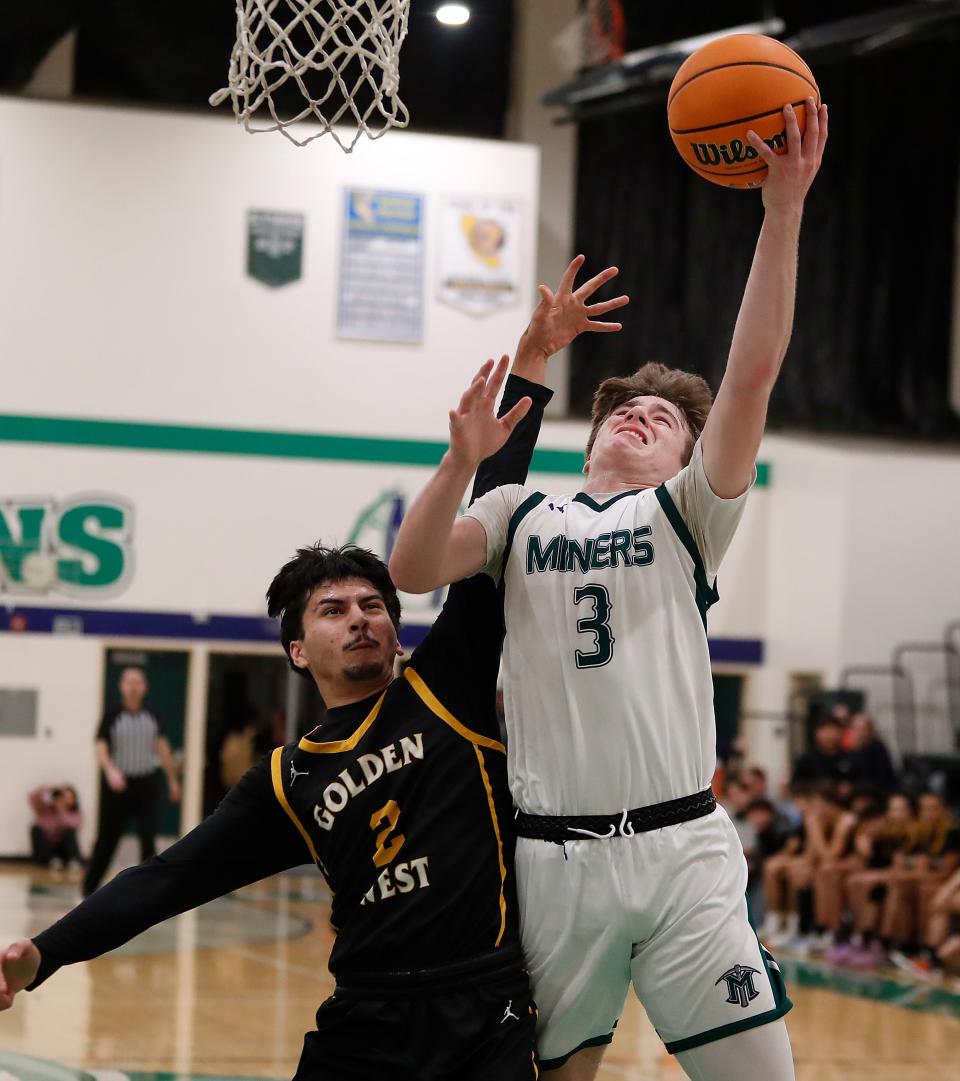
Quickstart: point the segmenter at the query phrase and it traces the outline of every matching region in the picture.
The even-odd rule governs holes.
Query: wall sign
[[[247,271],[249,276],[268,286],[275,287],[291,283],[300,279],[302,275],[304,216],[297,213],[249,210],[247,220]]]
[[[0,593],[41,595],[56,592],[72,596],[89,596],[106,592],[118,592],[132,570],[133,508],[127,501],[115,496],[88,496],[59,502],[51,498],[10,498],[0,501]]]
[[[414,343],[422,341],[424,308],[423,285],[424,244],[423,239],[423,196],[419,194],[353,189],[345,193],[343,232],[340,261],[337,330],[339,337]]]
[[[449,198],[443,208],[442,221],[439,298],[443,303],[474,315],[483,316],[520,302],[520,252],[521,204],[516,200],[466,196]]]

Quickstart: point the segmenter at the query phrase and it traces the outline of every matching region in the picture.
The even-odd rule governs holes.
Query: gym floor
[[[289,875],[252,887],[155,928],[110,956],[59,971],[39,992],[20,996],[12,1010],[0,1015],[0,1081],[185,1081],[189,1079],[290,1078],[295,1069],[304,1032],[313,1026],[313,1012],[334,987],[326,968],[331,945],[328,896],[319,876]],[[883,974],[845,973],[825,964],[781,958],[795,1008],[788,1017],[800,1081],[956,1081],[960,1076],[960,995],[942,986],[921,986]],[[0,940],[4,942],[39,931],[68,909],[78,897],[77,887],[50,873],[11,864],[0,868]],[[683,1078],[632,995],[599,1075],[599,1081],[662,1081]]]

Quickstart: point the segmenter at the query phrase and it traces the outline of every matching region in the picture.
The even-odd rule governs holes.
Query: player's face
[[[303,618],[304,637],[298,642],[291,643],[291,656],[297,666],[309,670],[321,686],[374,683],[391,678],[395,657],[400,653],[396,630],[388,613],[384,597],[366,579],[350,578],[320,585],[314,589],[305,608]]]
[[[641,394],[620,406],[605,419],[597,433],[585,470],[588,474],[600,472],[646,484],[659,484],[676,475],[689,459],[691,436],[682,413],[676,405],[656,396]]]

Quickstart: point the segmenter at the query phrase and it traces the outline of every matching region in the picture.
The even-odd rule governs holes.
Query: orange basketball
[[[801,134],[805,131],[807,97],[812,96],[819,107],[820,93],[810,68],[791,48],[772,38],[751,34],[735,34],[712,41],[689,56],[675,75],[668,97],[668,122],[673,141],[685,162],[701,176],[714,183],[733,188],[753,188],[762,184],[768,168],[747,140],[746,131],[752,129],[778,153],[786,153],[786,137],[782,109],[787,103],[794,105]]]

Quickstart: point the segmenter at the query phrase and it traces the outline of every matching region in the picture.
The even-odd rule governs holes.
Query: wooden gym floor
[[[299,875],[270,880],[156,928],[113,955],[59,971],[38,993],[20,995],[13,1009],[0,1015],[0,1081],[178,1081],[247,1078],[290,1079],[295,1068],[304,1032],[313,1026],[313,1012],[334,986],[326,970],[332,936],[327,923],[327,896],[318,877]],[[960,1081],[960,995],[940,986],[921,986],[883,974],[847,974],[823,964],[795,961],[781,958],[795,1008],[787,1018],[796,1057],[798,1081]],[[0,865],[0,945],[40,930],[66,911],[78,896],[76,888],[44,872]],[[599,1081],[682,1081],[683,1074],[664,1050],[632,994],[616,1037],[605,1058]]]

